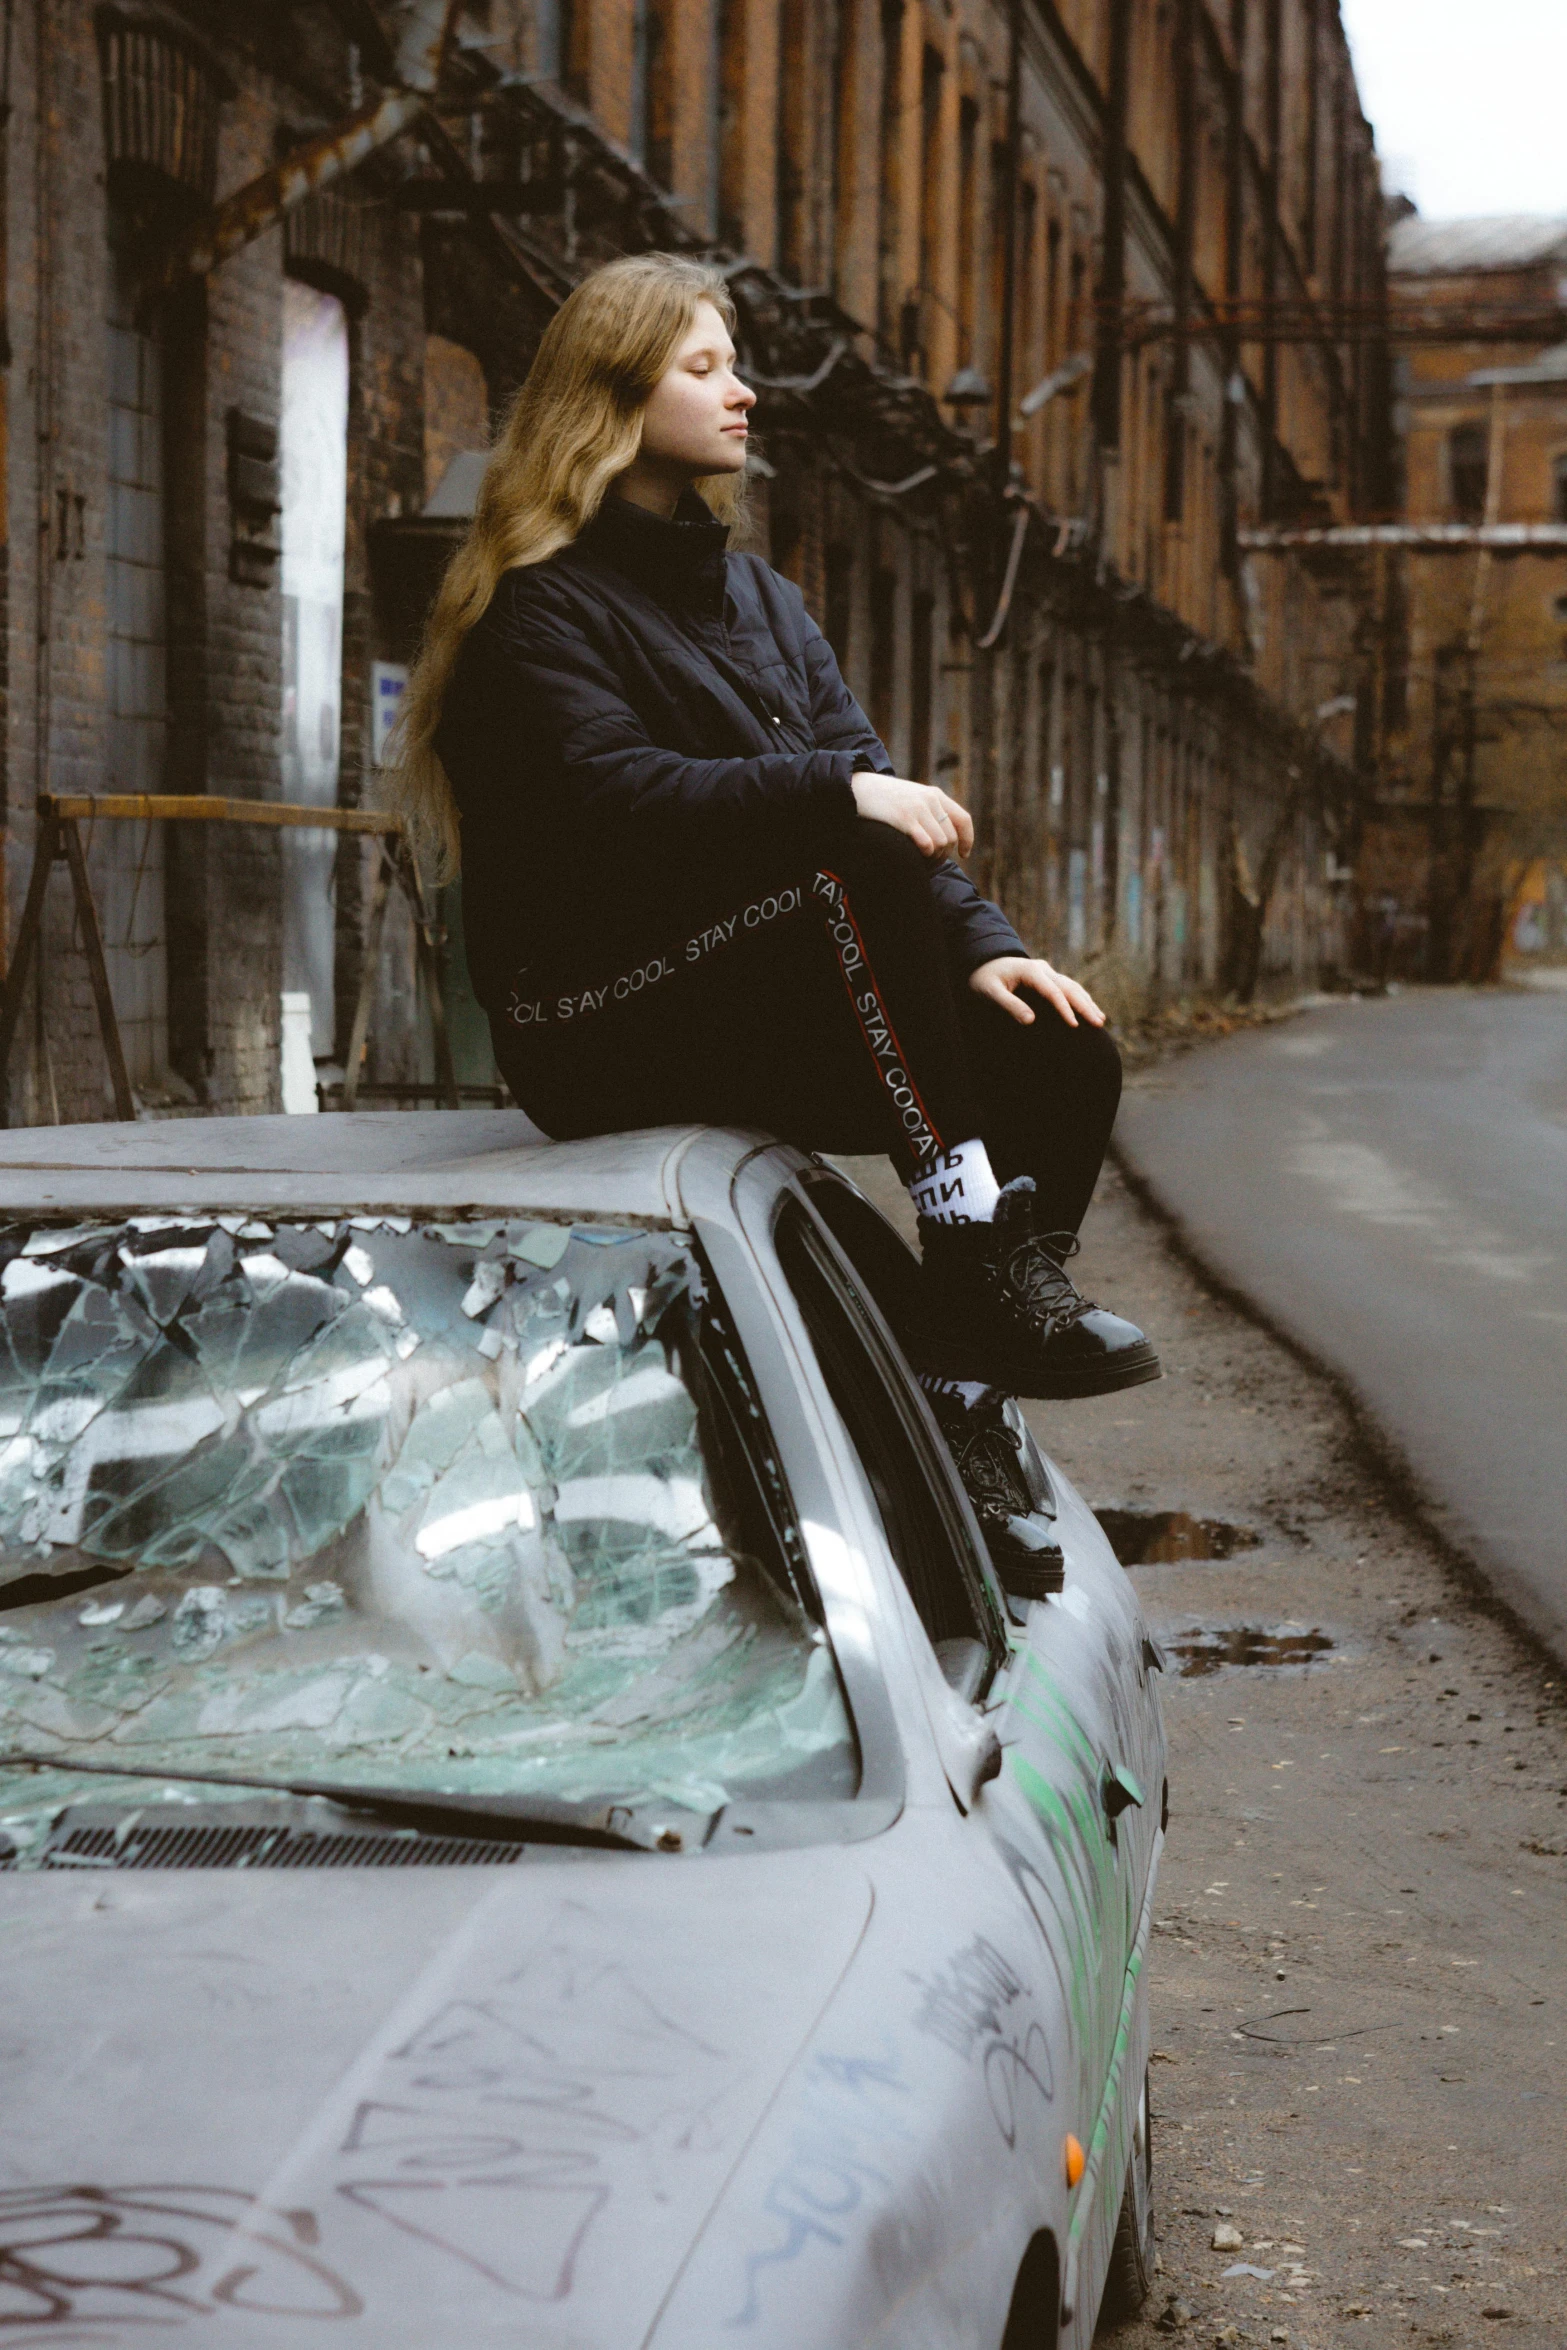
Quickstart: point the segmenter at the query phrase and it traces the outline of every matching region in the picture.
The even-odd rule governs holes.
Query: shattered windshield
[[[834,1798],[856,1789],[855,1743],[782,1483],[743,1362],[689,1247],[645,1227],[512,1220],[415,1225],[404,1217],[319,1223],[161,1217],[0,1230],[0,1751],[139,1765],[501,1796],[675,1802],[710,1811],[738,1796]],[[0,1826],[19,1853],[65,1802],[158,1799],[157,1786],[15,1769],[0,1771]]]

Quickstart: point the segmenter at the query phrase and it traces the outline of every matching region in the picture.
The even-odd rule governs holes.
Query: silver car
[[[1145,1959],[1167,1800],[1156,1647],[1093,1515],[1012,1418],[1031,1509],[1000,1567],[898,1343],[917,1269],[893,1230],[833,1168],[740,1132],[671,1130],[541,1147],[510,1112],[165,1122],[0,1136],[0,2324],[12,2344],[364,2345],[366,2350],[1050,2349],[1138,2305],[1151,2263]]]

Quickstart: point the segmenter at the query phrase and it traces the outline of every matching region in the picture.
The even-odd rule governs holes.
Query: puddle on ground
[[[1270,1632],[1254,1626],[1229,1626],[1205,1629],[1193,1628],[1164,1646],[1180,1660],[1180,1677],[1198,1677],[1212,1674],[1226,1666],[1272,1666],[1309,1665],[1334,1648],[1333,1639],[1318,1629],[1307,1630],[1292,1626]]]
[[[1094,1512],[1123,1567],[1190,1560],[1219,1560],[1260,1545],[1263,1536],[1254,1528],[1217,1519],[1196,1517],[1185,1511],[1106,1507]]]

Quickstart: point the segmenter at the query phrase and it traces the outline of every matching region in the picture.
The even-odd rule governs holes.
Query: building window
[[[1039,213],[1038,192],[1032,181],[1025,177],[1020,183],[1017,252],[1016,381],[1015,392],[1027,391],[1040,372],[1041,351],[1038,217]]]
[[[557,0],[554,28],[554,71],[565,94],[580,106],[587,107],[591,101],[591,56],[592,0]]]
[[[828,82],[827,102],[831,182],[831,235],[829,256],[833,293],[841,299],[855,275],[854,257],[868,190],[862,150],[870,144],[865,138],[862,61],[869,27],[863,11],[847,4],[840,9]],[[857,287],[853,299],[862,298]]]
[[[899,231],[902,191],[902,67],[904,43],[903,0],[883,0],[881,15],[881,80],[878,326],[884,344],[894,348],[899,330],[901,294],[899,258]]]
[[[182,42],[177,30],[145,24],[112,8],[100,11],[106,159],[117,184],[154,174],[162,188],[177,188],[202,205],[211,203],[215,193],[220,91],[202,59]]]
[[[926,373],[929,367],[929,343],[940,268],[945,192],[940,141],[945,64],[939,51],[927,43],[922,52],[921,84],[920,217],[919,279],[921,311],[919,347],[904,350],[904,364],[912,371]]]
[[[634,23],[632,152],[654,180],[667,189],[673,183],[674,84],[674,0],[637,0]]]
[[[1465,522],[1478,522],[1483,518],[1486,504],[1488,467],[1486,430],[1482,424],[1466,423],[1453,428],[1448,437],[1449,500],[1454,517]]]
[[[978,364],[976,342],[978,301],[979,187],[979,107],[975,100],[965,97],[960,104],[958,198],[959,219],[958,334],[958,365],[962,367]]]
[[[747,0],[719,0],[717,23],[718,139],[718,187],[719,233],[721,241],[741,252],[746,248],[746,159],[744,146]]]
[[[1553,516],[1558,522],[1567,523],[1567,452],[1555,458],[1553,468]]]
[[[780,271],[796,283],[803,283],[808,273],[806,249],[806,189],[808,153],[809,85],[808,12],[804,0],[785,0],[779,12],[779,42],[776,153],[777,257]]]
[[[456,458],[483,456],[490,444],[489,396],[484,370],[477,356],[465,347],[436,334],[426,334],[423,366],[425,487],[426,503],[436,492]]]
[[[1062,357],[1061,284],[1062,225],[1059,218],[1052,217],[1047,226],[1042,361],[1042,372],[1050,372]]]

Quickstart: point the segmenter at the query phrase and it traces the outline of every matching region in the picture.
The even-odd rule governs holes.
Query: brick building
[[[1366,964],[1435,978],[1492,976],[1501,955],[1567,960],[1567,340],[1567,219],[1522,216],[1429,222],[1410,214],[1394,223],[1388,244],[1394,326],[1409,336],[1395,386],[1404,493],[1402,527],[1387,533],[1376,592],[1388,615],[1388,688],[1380,793],[1361,856]]]
[[[5,848],[12,935],[31,862],[39,791],[152,790],[355,805],[372,790],[376,721],[472,495],[477,453],[563,292],[599,258],[656,243],[716,253],[731,266],[746,363],[762,394],[751,528],[800,583],[904,771],[944,780],[975,808],[978,873],[1041,948],[1132,996],[1314,974],[1342,954],[1334,855],[1372,740],[1377,659],[1365,601],[1287,539],[1385,506],[1390,498],[1380,189],[1334,0],[270,0],[19,0],[11,24],[4,166],[7,454]],[[132,1081],[145,1108],[269,1108],[279,1101],[280,999],[308,995],[312,1050],[327,1077],[343,1056],[363,945],[370,850],[318,834],[102,822],[89,855]],[[67,889],[56,879],[8,1073],[12,1120],[103,1115],[105,1070]],[[388,928],[371,1027],[370,1079],[407,1086],[432,1075],[408,923]],[[491,1075],[452,936],[445,971],[464,1077]]]

